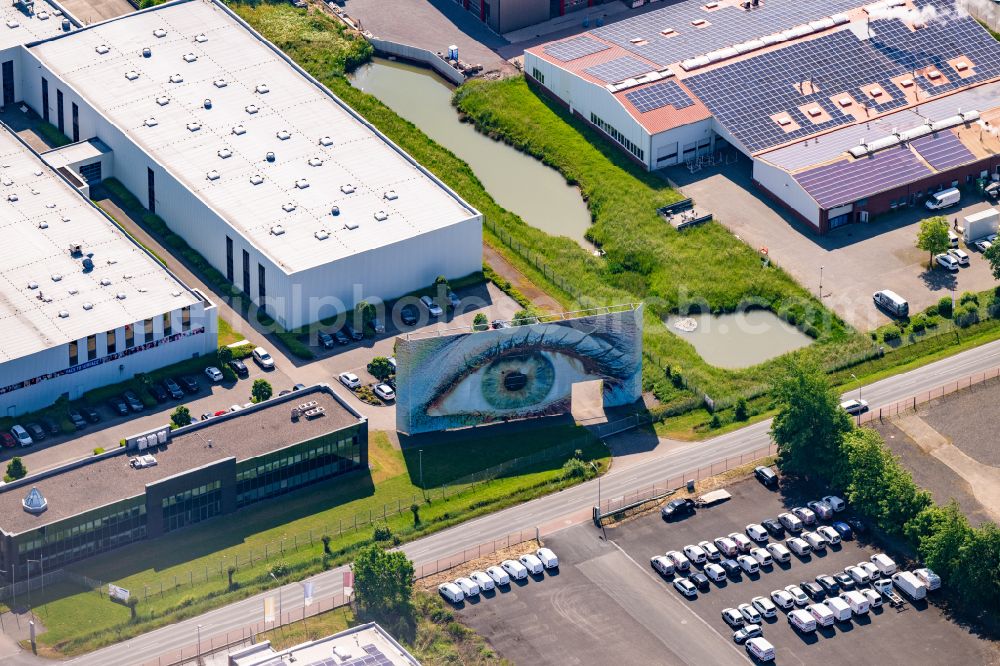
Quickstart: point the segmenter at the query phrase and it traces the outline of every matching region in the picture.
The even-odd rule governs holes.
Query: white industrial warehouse
[[[45,407],[64,394],[73,400],[93,387],[130,379],[133,375],[214,351],[217,343],[216,308],[199,294],[187,288],[141,248],[4,126],[0,133],[0,299],[0,415],[15,415]]]
[[[361,299],[392,299],[428,285],[439,275],[455,278],[481,270],[481,215],[219,2],[211,0],[181,0],[61,35],[27,47],[20,55],[19,97],[75,140],[88,143],[91,158],[72,160],[68,167],[90,179],[114,176],[234,284],[286,328],[295,328],[352,307]]]

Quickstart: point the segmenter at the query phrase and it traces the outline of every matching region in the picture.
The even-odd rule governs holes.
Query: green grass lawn
[[[218,317],[218,342],[219,346],[224,346],[245,340],[245,336],[234,331],[232,324],[226,318]]]
[[[539,450],[577,441],[586,459],[596,459],[605,470],[610,456],[603,444],[573,425],[559,425],[529,430],[514,424],[478,431],[476,436],[422,437],[424,479],[431,502],[421,502],[418,453],[408,442],[406,455],[394,448],[385,432],[370,434],[370,474],[352,475],[322,483],[239,512],[155,540],[137,543],[68,567],[72,571],[106,583],[113,582],[139,596],[138,622],[130,622],[128,609],[95,592],[67,583],[35,593],[36,611],[46,629],[39,641],[52,654],[74,655],[207,610],[272,586],[267,571],[280,561],[290,569],[289,579],[298,579],[323,569],[321,535],[332,536],[330,564],[349,561],[354,548],[372,540],[371,520],[386,524],[399,539],[410,540],[470,518],[576,483],[562,476],[563,458],[543,462],[482,484],[450,487],[443,493],[442,485],[467,474]],[[237,590],[228,590],[227,568],[238,563]],[[409,507],[414,501],[420,505],[421,526],[415,527]],[[350,530],[356,520],[365,527]]]

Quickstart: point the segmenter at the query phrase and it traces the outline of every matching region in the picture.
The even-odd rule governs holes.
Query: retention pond
[[[672,315],[667,318],[666,323],[671,332],[692,344],[700,356],[708,363],[718,367],[734,369],[749,367],[786,353],[806,346],[812,342],[811,338],[770,311],[761,309],[754,309],[723,315],[697,314],[685,317]]]

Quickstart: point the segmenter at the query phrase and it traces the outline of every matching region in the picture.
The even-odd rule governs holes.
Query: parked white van
[[[926,586],[928,591],[933,591],[939,589],[941,585],[941,578],[931,570],[927,568],[920,568],[913,571],[913,574]]]
[[[749,574],[756,574],[759,570],[759,565],[756,559],[755,559],[749,555],[741,555],[737,558],[737,562],[743,571]]]
[[[545,569],[551,569],[558,568],[559,564],[558,559],[554,552],[551,549],[543,547],[538,549],[535,554],[538,559],[542,562],[542,564]]]
[[[462,602],[464,598],[464,594],[460,587],[453,583],[450,582],[439,585],[438,589],[440,594],[448,601],[454,604]]]
[[[753,657],[761,662],[767,662],[775,660],[775,651],[773,645],[761,637],[756,637],[748,640],[745,645],[746,651]]]
[[[823,525],[816,528],[816,533],[824,539],[826,540],[829,545],[835,545],[841,543],[841,538],[838,532],[832,527],[827,525]]]
[[[850,620],[852,615],[852,610],[849,604],[844,600],[838,597],[831,597],[825,600],[825,603],[828,608],[833,614],[835,621],[840,622],[845,622]]]
[[[789,612],[787,617],[789,624],[799,631],[805,633],[810,633],[816,631],[816,620],[807,610],[801,609],[796,609]]]
[[[814,551],[821,551],[826,549],[827,545],[827,541],[820,535],[814,532],[804,532],[800,537],[805,540]]]
[[[715,582],[720,582],[726,579],[726,572],[719,564],[713,563],[709,563],[704,568],[703,573],[711,580]]]
[[[810,544],[801,538],[797,537],[791,537],[785,541],[788,548],[798,556],[803,557],[810,554],[812,551]]]
[[[785,529],[791,532],[800,532],[803,528],[803,523],[798,517],[790,513],[781,513],[778,517],[779,522],[785,527]]]
[[[912,600],[920,600],[926,598],[927,586],[916,577],[913,573],[906,571],[902,571],[894,574],[891,578],[894,586],[901,591]]]
[[[453,582],[460,588],[465,597],[470,597],[477,596],[480,592],[479,585],[472,579],[465,577],[460,577]]]
[[[848,604],[852,612],[856,615],[860,615],[868,613],[871,603],[866,594],[856,590],[853,590],[841,593],[840,597],[844,602]],[[878,597],[877,592],[875,597]]]
[[[528,574],[528,571],[526,567],[516,560],[507,559],[503,561],[501,564],[502,569],[514,580],[521,580],[527,578]]]
[[[732,557],[736,555],[738,551],[738,547],[735,541],[727,537],[718,537],[714,542],[719,551],[720,551],[727,557]]]
[[[858,585],[865,585],[871,582],[871,575],[864,569],[857,566],[848,566],[845,571],[855,582]]]
[[[829,626],[833,625],[835,620],[833,612],[825,605],[821,603],[815,603],[810,605],[806,608],[815,620],[818,625],[823,626]]]
[[[881,307],[893,314],[899,317],[907,317],[909,312],[908,302],[896,293],[890,290],[881,290],[873,294],[873,300],[876,306]]]
[[[520,563],[532,574],[541,574],[544,568],[541,560],[536,556],[530,553],[523,555],[519,558]]]
[[[895,573],[897,568],[895,562],[888,556],[883,553],[879,553],[871,556],[869,559],[879,570],[883,576],[887,577]]]
[[[846,507],[845,501],[841,498],[837,496],[826,496],[821,499],[826,503],[832,508],[834,512],[839,512],[843,511]]]
[[[789,562],[791,558],[791,552],[783,544],[777,543],[771,543],[766,546],[768,552],[776,562],[783,563]]]
[[[958,189],[954,188],[945,189],[930,196],[925,203],[926,208],[930,210],[941,210],[959,204],[962,195]]]
[[[681,572],[685,572],[690,570],[691,562],[683,554],[677,551],[668,551],[665,556],[674,563],[676,571]]]
[[[773,565],[773,561],[769,552],[763,548],[752,548],[749,555],[754,558],[761,567],[769,567]]]
[[[674,562],[665,556],[653,556],[650,562],[652,567],[659,573],[664,576],[668,576],[674,574],[675,570]]]

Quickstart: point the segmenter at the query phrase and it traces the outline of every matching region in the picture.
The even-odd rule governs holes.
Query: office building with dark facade
[[[214,517],[240,510],[252,511],[254,504],[312,484],[338,483],[337,476],[367,468],[367,420],[337,397],[328,386],[321,385],[292,393],[240,411],[196,423],[170,433],[166,442],[140,451],[134,446],[136,438],[128,438],[129,446],[37,474],[0,487],[0,569],[11,573],[6,578],[20,580],[30,572],[53,571],[68,563],[144,539],[155,538]],[[142,468],[131,463],[137,455],[153,455],[157,464]],[[301,405],[320,410],[320,415],[295,415],[293,409]]]

